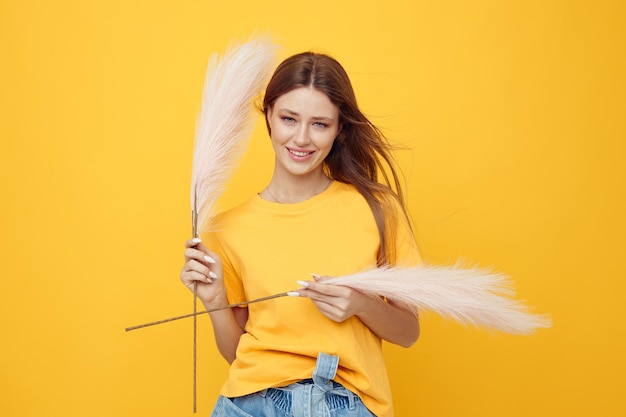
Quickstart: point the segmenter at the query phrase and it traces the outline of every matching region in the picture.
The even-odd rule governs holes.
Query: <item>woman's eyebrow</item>
[[[297,112],[286,108],[280,108],[279,111],[282,112],[286,113],[293,116],[299,116],[301,115]],[[314,116],[310,119],[317,120],[334,121],[335,119],[331,117],[325,116]]]

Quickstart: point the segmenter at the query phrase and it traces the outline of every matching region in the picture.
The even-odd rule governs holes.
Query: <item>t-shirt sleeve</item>
[[[228,301],[231,304],[247,301],[242,281],[241,276],[238,272],[237,263],[234,254],[227,249],[221,240],[218,232],[211,232],[202,236],[203,242],[208,249],[215,253],[220,257],[222,264],[224,276],[224,281],[227,293]]]

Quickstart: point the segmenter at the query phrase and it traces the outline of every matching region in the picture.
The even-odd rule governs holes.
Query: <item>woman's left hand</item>
[[[377,296],[363,293],[349,287],[322,283],[327,278],[314,275],[314,281],[297,281],[303,288],[289,294],[310,298],[323,315],[336,322],[342,322],[355,315],[373,332],[379,337],[392,343],[405,347],[409,347],[418,339],[420,331],[418,315],[412,311],[398,307]]]
[[[311,299],[321,313],[330,319],[336,322],[342,322],[351,317],[360,314],[368,308],[373,299],[372,297],[349,287],[324,284],[323,281],[328,277],[320,277],[314,274],[314,281],[297,281],[303,288],[296,291],[302,297],[306,297]]]

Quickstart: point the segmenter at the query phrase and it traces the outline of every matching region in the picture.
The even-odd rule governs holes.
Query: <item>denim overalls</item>
[[[363,404],[360,398],[333,380],[336,373],[339,361],[338,357],[323,353],[319,353],[312,379],[304,380],[284,387],[267,389],[246,396],[231,398],[220,396],[217,402],[211,417],[356,417],[370,417],[374,416]]]

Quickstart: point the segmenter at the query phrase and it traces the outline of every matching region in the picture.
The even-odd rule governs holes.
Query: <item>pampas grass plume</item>
[[[253,116],[254,100],[261,92],[275,62],[276,47],[269,37],[251,38],[248,42],[230,47],[222,58],[215,54],[209,59],[202,99],[201,109],[196,127],[192,174],[191,201],[192,210],[196,212],[197,231],[200,235],[210,229],[210,220],[215,214],[215,203],[223,192],[227,182],[231,176],[247,146],[255,120]]]
[[[462,324],[490,329],[512,334],[531,334],[537,329],[551,326],[551,319],[544,315],[531,314],[527,306],[521,301],[512,299],[514,292],[508,277],[485,269],[473,268],[463,268],[458,264],[454,266],[436,266],[394,267],[379,268],[340,277],[328,279],[324,283],[350,287],[369,294],[385,297],[399,307],[414,311],[424,310],[433,312]]]

